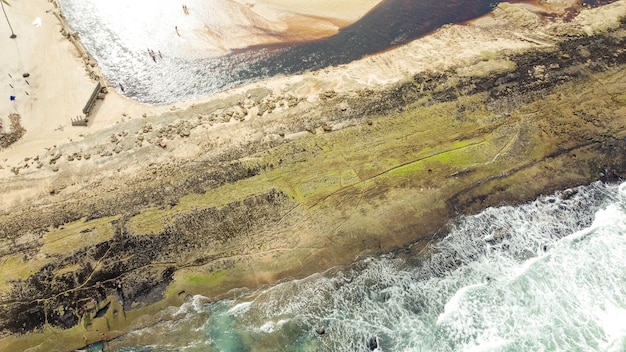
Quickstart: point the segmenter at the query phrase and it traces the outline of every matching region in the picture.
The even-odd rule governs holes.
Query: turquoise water
[[[256,292],[238,293],[233,300],[209,302],[199,295],[168,313],[160,324],[127,335],[110,343],[109,349],[120,351],[368,351],[368,340],[375,335],[379,343],[377,351],[626,351],[626,186],[595,184],[555,193],[524,205],[488,209],[477,215],[455,219],[447,236],[430,244],[432,255],[420,262],[390,254],[370,258],[354,263],[351,268],[339,269],[284,283]],[[323,336],[315,331],[324,328]]]

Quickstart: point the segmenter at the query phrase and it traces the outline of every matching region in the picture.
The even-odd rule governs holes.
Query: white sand
[[[45,0],[20,0],[5,8],[18,38],[10,39],[7,23],[0,23],[0,117],[6,126],[9,113],[19,113],[27,133],[8,149],[0,150],[0,208],[5,208],[17,199],[41,193],[41,186],[32,180],[62,177],[61,173],[52,172],[47,162],[42,169],[29,168],[21,170],[19,176],[13,175],[10,168],[24,164],[24,159],[43,155],[48,148],[78,141],[89,142],[94,134],[108,127],[122,126],[122,120],[137,119],[144,115],[153,116],[174,109],[183,109],[197,103],[223,97],[255,87],[268,87],[279,95],[288,92],[313,102],[320,91],[332,89],[343,92],[366,87],[375,88],[421,71],[444,69],[457,65],[471,65],[485,53],[549,45],[551,36],[558,34],[551,24],[536,21],[528,25],[510,26],[510,16],[533,16],[530,8],[515,5],[514,11],[504,9],[471,24],[448,26],[398,49],[375,55],[353,63],[288,77],[278,77],[244,86],[195,101],[182,102],[172,106],[153,107],[140,104],[119,95],[111,88],[104,101],[97,102],[88,127],[71,127],[71,119],[80,114],[96,83],[88,77],[77,49],[59,33],[60,25],[51,11],[55,10],[53,4]],[[608,25],[626,14],[626,0],[621,0],[608,6],[585,12],[569,25],[557,27],[569,33],[588,33],[593,31],[592,25]],[[298,6],[298,14],[332,16],[354,21],[354,14],[359,12],[327,0],[310,0],[307,6]],[[81,176],[79,171],[95,166],[93,159],[63,164],[63,175]],[[289,0],[248,0],[254,6],[288,10]],[[109,165],[115,170],[119,159],[115,156],[98,159],[97,167],[102,170]],[[361,15],[378,1],[362,1]],[[33,26],[35,18],[41,18],[41,27]],[[28,85],[21,75],[29,72]],[[10,94],[16,96],[14,103],[9,100]],[[182,157],[188,158],[191,148]],[[176,157],[173,152],[167,157]]]
[[[383,0],[346,0],[342,1],[328,0],[233,0],[248,7],[252,11],[260,16],[269,20],[283,20],[285,26],[282,33],[289,40],[299,36],[305,39],[314,39],[318,37],[334,34],[340,29],[357,21]]]
[[[290,14],[297,14],[323,18],[333,18],[351,22],[356,21],[382,1],[380,0],[350,0],[346,1],[326,0],[301,0],[297,1],[291,0],[237,0],[243,3],[252,4],[255,6],[273,8],[283,13]]]
[[[0,100],[0,115],[5,125],[8,125],[8,114],[17,113],[21,115],[21,122],[27,133],[23,138],[7,150],[0,151],[0,161],[22,159],[29,154],[41,152],[46,147],[75,139],[82,134],[113,123],[105,117],[115,115],[100,113],[98,118],[88,129],[72,128],[70,123],[72,118],[82,114],[82,110],[96,84],[87,75],[77,50],[71,43],[59,34],[60,25],[51,12],[54,8],[52,4],[44,0],[14,1],[10,7],[4,5],[17,37],[10,40],[8,27],[3,22],[0,37]],[[114,105],[118,111],[137,104],[109,93],[108,97],[109,103],[102,109],[109,112]],[[32,24],[37,18],[41,18],[41,27]],[[16,97],[15,102],[8,99],[12,95]],[[26,79],[21,76],[25,73],[30,73]]]
[[[46,147],[74,140],[121,120],[124,113],[131,116],[152,115],[167,111],[171,107],[159,107],[145,106],[120,96],[110,89],[104,104],[98,104],[88,128],[71,127],[71,119],[82,114],[82,109],[97,84],[87,76],[78,50],[59,33],[61,26],[52,12],[57,10],[52,2],[42,0],[12,1],[10,6],[4,6],[17,38],[9,39],[10,31],[4,22],[0,27],[0,99],[0,118],[8,130],[9,125],[8,116],[12,113],[20,113],[23,127],[27,130],[27,134],[7,151],[0,151],[0,165],[12,164],[21,159],[42,152]],[[330,17],[353,23],[381,0],[357,0],[342,2],[340,6],[329,0],[311,0],[298,5],[298,10],[289,10],[294,4],[285,0],[255,0],[241,3],[271,20],[275,20],[280,12],[285,19],[300,15],[319,16],[318,25],[325,23],[323,17]],[[24,73],[31,74],[27,79],[21,78]],[[9,96],[15,96],[15,101],[10,101]],[[33,25],[36,20],[41,26]]]

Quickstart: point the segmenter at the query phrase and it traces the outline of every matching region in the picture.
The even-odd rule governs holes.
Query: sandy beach
[[[110,128],[130,119],[158,115],[166,112],[183,110],[194,105],[240,93],[256,87],[267,87],[277,94],[288,94],[313,102],[323,90],[347,91],[368,86],[378,87],[395,82],[416,72],[441,69],[469,62],[489,50],[518,50],[535,46],[549,45],[550,40],[542,41],[542,37],[550,36],[548,22],[542,31],[531,31],[530,25],[501,34],[492,30],[511,16],[524,15],[523,7],[504,6],[491,15],[464,26],[448,26],[427,37],[415,41],[397,50],[369,57],[351,64],[290,77],[280,77],[234,89],[195,101],[181,102],[172,106],[150,106],[137,103],[118,94],[118,87],[109,87],[106,98],[97,102],[87,127],[72,127],[71,120],[82,115],[82,110],[97,82],[89,77],[86,67],[95,66],[89,69],[99,75],[97,67],[59,32],[63,28],[53,13],[60,11],[52,2],[40,0],[28,2],[17,2],[5,8],[17,35],[17,39],[9,39],[8,27],[0,38],[1,51],[8,54],[0,56],[2,70],[0,85],[3,102],[0,106],[0,116],[6,129],[10,128],[8,115],[15,112],[21,116],[21,124],[26,130],[25,135],[9,148],[0,151],[0,174],[8,186],[15,175],[11,168],[23,166],[25,158],[33,159],[46,153],[50,148],[78,141],[85,141],[99,130]],[[327,1],[319,1],[298,9],[298,14],[324,18],[340,18],[348,22],[353,21],[376,5],[377,1],[359,1],[357,7],[360,11],[346,5],[340,6]],[[284,12],[289,16],[287,2],[274,0],[249,3],[269,18],[272,11]],[[547,10],[559,13],[567,6],[561,1],[543,8],[529,7],[528,14]],[[53,172],[45,167],[41,169],[22,169],[21,175],[33,173],[54,176]],[[6,187],[2,204],[11,204],[10,192],[19,192],[20,187]],[[614,4],[617,11],[602,12],[613,14],[612,22],[620,15],[624,5],[621,1]],[[592,25],[573,22],[570,27],[591,32]],[[25,79],[21,76],[25,73],[30,75]],[[590,23],[595,19],[588,14]],[[12,102],[9,96],[16,96]]]
[[[0,47],[3,54],[0,58],[2,70],[0,84],[3,102],[0,106],[0,114],[5,130],[10,129],[9,114],[16,113],[22,116],[21,124],[28,131],[24,138],[11,148],[10,154],[3,150],[2,160],[4,165],[14,162],[34,153],[40,153],[45,147],[78,139],[80,135],[88,134],[119,121],[124,115],[137,116],[144,114],[153,115],[168,111],[172,107],[155,107],[142,105],[118,95],[114,89],[109,89],[105,104],[99,104],[91,122],[87,128],[72,128],[70,123],[72,118],[82,115],[82,109],[97,83],[86,74],[86,57],[68,40],[64,39],[59,32],[62,27],[54,13],[60,12],[53,2],[40,0],[27,2],[15,2],[5,8],[17,37],[10,39],[8,27],[0,42]],[[314,1],[294,12],[286,1],[265,1],[243,2],[239,5],[249,7],[258,15],[270,21],[292,21],[292,16],[308,16],[315,17],[319,23],[310,25],[326,28],[325,21],[329,19],[352,23],[379,2],[369,0],[356,3],[337,5],[327,1]],[[246,45],[263,44],[264,40],[250,42],[246,39],[236,40],[233,36],[218,39],[223,42],[227,41],[231,47],[241,47]],[[234,27],[246,27],[238,15],[231,21]],[[251,34],[244,30],[236,35],[243,38]],[[286,30],[289,26],[280,24],[274,29]],[[325,35],[334,34],[340,27],[336,27]],[[233,34],[228,27],[223,32]],[[190,104],[180,103],[179,108]],[[303,23],[299,17],[294,22]],[[304,32],[312,28],[302,28]],[[287,36],[286,41],[294,38]]]
[[[97,83],[94,77],[104,81],[95,62],[79,50],[61,32],[63,26],[53,13],[60,11],[53,2],[39,0],[30,2],[17,2],[5,8],[18,38],[10,39],[8,30],[0,39],[0,50],[8,54],[0,57],[2,72],[0,76],[3,103],[0,107],[0,116],[4,126],[10,126],[8,114],[19,113],[26,134],[8,148],[0,150],[0,190],[3,194],[0,204],[5,209],[17,203],[33,199],[46,200],[53,188],[78,189],[96,175],[103,178],[134,173],[139,169],[155,162],[193,157],[190,153],[202,153],[201,149],[189,147],[189,141],[178,139],[170,142],[166,150],[129,146],[120,154],[109,147],[108,135],[118,133],[140,133],[141,120],[147,117],[158,123],[160,114],[176,112],[185,116],[185,111],[195,106],[217,101],[258,88],[268,88],[277,98],[290,96],[308,102],[318,101],[321,93],[330,90],[341,93],[369,87],[377,89],[401,80],[417,72],[442,70],[482,60],[485,52],[517,51],[537,47],[549,47],[554,42],[550,37],[566,31],[590,34],[618,20],[626,7],[626,1],[615,2],[609,11],[603,8],[590,10],[568,23],[553,22],[536,16],[544,13],[564,14],[573,1],[559,1],[547,3],[542,6],[501,4],[492,14],[465,25],[446,26],[432,34],[395,50],[368,57],[350,64],[287,77],[278,77],[242,86],[193,101],[182,102],[169,106],[151,106],[138,103],[121,95],[118,87],[108,87],[105,100],[97,100],[86,127],[71,126],[71,119],[83,117],[82,110]],[[224,123],[209,127],[206,133],[219,135],[223,144],[245,142],[249,136],[258,135],[252,113],[247,116],[252,125],[233,126]],[[361,11],[351,11],[350,7],[327,4],[316,9],[316,16],[325,16],[353,21],[355,13],[364,13],[375,4],[374,0],[359,2]],[[256,5],[273,9],[263,13],[270,18],[269,12],[288,7],[285,1],[259,1]],[[503,32],[498,28],[512,20],[522,23]],[[64,155],[54,165],[44,160],[60,153]],[[92,158],[75,158],[69,163],[69,155],[90,154]],[[314,12],[308,6],[297,10],[310,15]],[[27,71],[30,76],[25,80],[21,75]],[[490,70],[499,69],[497,64],[491,68],[480,68]]]
[[[10,128],[8,118],[9,114],[16,113],[21,116],[20,122],[27,132],[24,137],[10,148],[2,151],[2,166],[44,152],[45,148],[75,140],[80,136],[114,124],[124,112],[135,112],[139,109],[154,113],[166,109],[143,106],[118,95],[112,90],[107,98],[107,103],[98,107],[102,113],[97,113],[98,119],[93,119],[89,127],[81,129],[71,126],[71,120],[82,115],[82,110],[97,83],[88,76],[84,59],[74,45],[60,34],[61,25],[52,12],[59,10],[49,1],[34,1],[32,2],[16,2],[10,6],[5,7],[17,37],[13,40],[7,35],[1,36],[0,43],[3,54],[0,58],[2,70],[1,86],[3,102],[0,106],[0,114],[4,125]],[[23,77],[28,72],[28,78]],[[15,100],[9,100],[12,95]]]
[[[97,100],[86,126],[71,126],[71,119],[83,117],[82,110],[99,80],[106,84],[95,62],[82,52],[61,32],[64,27],[55,15],[60,10],[52,1],[16,2],[5,8],[18,38],[9,38],[8,26],[0,39],[0,65],[2,72],[0,76],[1,97],[0,114],[5,131],[10,130],[9,114],[18,113],[25,134],[8,148],[0,150],[1,205],[4,210],[16,203],[34,199],[45,200],[56,184],[70,191],[71,187],[78,189],[96,175],[100,177],[131,175],[138,169],[154,163],[194,157],[192,153],[202,153],[202,148],[189,146],[201,142],[178,139],[169,142],[166,149],[151,149],[156,143],[126,146],[123,151],[111,149],[108,138],[112,133],[141,134],[141,124],[148,121],[161,127],[168,124],[158,116],[173,113],[180,117],[193,114],[194,107],[228,100],[233,96],[244,96],[254,89],[268,89],[276,98],[277,112],[288,112],[289,98],[314,103],[327,91],[344,93],[366,88],[378,89],[407,78],[417,72],[446,70],[451,67],[469,65],[465,70],[483,70],[487,73],[508,66],[506,61],[491,62],[488,67],[481,63],[486,52],[513,52],[533,48],[550,47],[560,33],[577,33],[588,35],[616,23],[626,10],[626,1],[618,1],[608,6],[587,11],[566,23],[545,19],[545,12],[563,16],[574,1],[554,1],[540,5],[503,3],[491,14],[464,25],[450,25],[397,49],[362,59],[349,64],[287,77],[277,77],[239,87],[196,100],[165,106],[144,105],[122,96],[118,87],[107,87],[105,100]],[[375,5],[377,1],[358,1],[360,11],[321,0],[296,10],[299,15],[310,15],[316,18],[341,18],[349,23]],[[244,118],[250,124],[236,125],[219,123],[204,127],[208,136],[219,135],[221,145],[243,143],[260,132],[252,109]],[[274,12],[292,16],[287,1],[272,0],[247,3],[268,18]],[[53,158],[55,154],[64,156],[53,164],[44,159]],[[89,158],[71,158],[82,154],[94,155]],[[276,116],[276,123],[289,123]],[[257,138],[275,138],[261,135]]]

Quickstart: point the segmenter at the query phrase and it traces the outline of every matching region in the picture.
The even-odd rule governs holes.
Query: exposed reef
[[[146,118],[112,132],[103,132],[98,144],[54,148],[36,160],[52,172],[62,172],[76,159],[120,156],[120,165],[134,164],[136,154],[175,150],[183,141],[200,149],[193,159],[157,160],[120,181],[108,176],[77,184],[49,185],[50,200],[14,205],[0,216],[0,266],[9,279],[0,284],[0,330],[5,338],[2,351],[36,346],[41,350],[76,348],[104,337],[109,339],[150,323],[152,315],[167,306],[182,304],[188,295],[201,294],[214,299],[240,287],[256,288],[284,278],[299,277],[349,263],[359,256],[401,249],[416,256],[426,243],[444,231],[446,222],[457,215],[478,212],[486,207],[527,201],[545,193],[598,180],[615,181],[626,175],[626,21],[618,27],[601,33],[564,38],[556,45],[524,52],[504,53],[449,70],[421,72],[394,86],[341,93],[328,89],[321,93],[319,101],[311,102],[290,96],[276,97],[264,89],[152,119]],[[208,136],[200,132],[216,123],[232,129],[239,120],[250,123],[235,132],[263,135],[229,144],[226,131]],[[98,296],[97,283],[105,284],[105,298]],[[271,113],[282,114],[279,122],[266,118]]]

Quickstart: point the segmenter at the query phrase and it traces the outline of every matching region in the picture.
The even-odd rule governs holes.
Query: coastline
[[[66,41],[61,41],[62,45],[51,45],[59,39],[45,38],[39,42],[51,46],[45,51],[58,50],[58,61],[67,62],[68,66],[49,74],[50,78],[41,81],[41,93],[31,92],[38,97],[38,104],[26,103],[18,96],[18,106],[10,110],[1,111],[3,117],[15,112],[30,116],[21,123],[28,133],[11,147],[11,151],[0,150],[1,169],[0,176],[9,177],[14,174],[14,169],[24,169],[24,158],[35,159],[54,145],[83,139],[87,135],[132,119],[157,116],[174,111],[182,111],[200,104],[227,99],[232,96],[266,86],[274,96],[282,97],[293,96],[302,101],[315,102],[326,90],[340,93],[365,88],[377,89],[407,78],[416,73],[431,70],[442,71],[452,67],[468,64],[488,51],[524,50],[549,46],[554,43],[533,39],[533,35],[526,33],[528,24],[501,36],[492,29],[504,24],[510,16],[516,16],[520,11],[508,11],[518,7],[508,7],[500,17],[494,19],[492,15],[474,21],[469,32],[467,26],[447,26],[432,34],[393,51],[371,56],[350,64],[287,77],[279,77],[248,84],[203,98],[167,106],[151,106],[140,104],[122,96],[114,89],[108,88],[106,102],[96,104],[96,110],[87,128],[70,128],[71,119],[78,115],[95,85],[93,78],[103,80],[95,68],[88,69],[88,74],[92,79],[83,76],[81,67],[91,67],[94,59],[82,57],[77,51],[71,49]],[[21,23],[31,23],[25,19],[47,14],[52,18],[43,22],[47,33],[54,37],[54,28],[58,26],[49,12],[55,9],[49,1],[47,6],[38,9],[28,8],[29,14],[23,14]],[[22,24],[17,30],[25,30],[28,37],[36,37],[34,28]],[[60,70],[70,77],[73,83],[58,78]],[[35,62],[23,64],[27,66],[41,67],[46,64]],[[61,82],[68,85],[70,89],[62,89],[58,86]],[[590,31],[591,26],[585,24],[582,30]],[[573,25],[577,31],[581,32],[581,25]],[[42,58],[31,54],[33,60]],[[37,77],[33,72],[31,81]],[[14,76],[20,73],[16,70]]]
[[[13,217],[27,219],[23,209],[72,209],[71,202],[94,207],[87,220],[79,220],[75,209],[48,225],[70,231],[49,230],[39,241],[45,246],[47,238],[62,238],[75,245],[75,233],[95,228],[100,237],[84,246],[112,245],[120,235],[128,246],[156,234],[185,233],[184,217],[199,210],[211,221],[216,215],[231,217],[234,223],[252,215],[248,226],[233,229],[213,228],[216,233],[237,233],[236,237],[214,242],[222,249],[185,259],[189,263],[203,259],[203,265],[185,267],[179,263],[163,302],[134,307],[112,336],[145,323],[145,316],[167,305],[182,303],[181,291],[206,293],[214,298],[243,282],[254,287],[287,277],[300,277],[319,268],[309,265],[286,266],[300,260],[300,251],[306,260],[326,268],[351,261],[355,256],[400,248],[423,234],[436,232],[452,214],[442,200],[454,199],[463,213],[501,202],[523,201],[549,189],[588,181],[600,177],[592,169],[526,190],[528,183],[510,187],[506,193],[482,191],[494,198],[476,203],[480,188],[497,187],[479,179],[506,168],[501,164],[489,166],[488,160],[504,152],[519,144],[503,137],[512,130],[528,128],[523,112],[507,129],[496,125],[493,137],[482,137],[483,125],[491,126],[489,114],[476,111],[477,122],[464,126],[477,134],[464,134],[455,129],[437,131],[446,136],[441,145],[447,146],[469,138],[468,151],[485,156],[464,165],[438,165],[433,179],[447,180],[444,186],[405,180],[411,192],[402,191],[395,178],[372,178],[382,170],[421,175],[426,169],[407,170],[405,162],[421,155],[403,153],[408,143],[371,151],[380,157],[393,150],[401,156],[372,164],[367,155],[354,154],[347,169],[337,155],[330,154],[329,164],[325,164],[327,184],[305,177],[294,177],[303,171],[295,166],[302,162],[316,164],[315,153],[330,153],[329,149],[352,150],[340,140],[353,141],[367,131],[372,141],[393,139],[396,130],[400,139],[430,125],[410,126],[411,119],[401,116],[389,122],[364,107],[376,101],[391,103],[379,111],[389,114],[402,101],[419,105],[422,98],[412,101],[411,93],[399,101],[386,89],[421,72],[425,80],[412,82],[426,87],[431,80],[436,88],[452,84],[444,74],[454,67],[466,66],[453,71],[461,77],[478,78],[509,71],[520,64],[502,53],[555,48],[561,35],[574,34],[584,37],[611,25],[604,14],[601,22],[589,15],[604,9],[588,10],[574,23],[545,23],[538,35],[534,22],[516,22],[529,19],[540,20],[522,6],[501,5],[495,13],[466,26],[449,26],[394,51],[373,56],[348,65],[290,77],[281,77],[240,87],[202,100],[165,107],[147,107],[131,102],[111,91],[97,109],[93,122],[86,130],[67,126],[63,132],[37,126],[51,117],[33,108],[32,119],[23,118],[27,134],[11,147],[0,152],[2,163],[4,224],[12,222]],[[88,200],[101,196],[105,205],[116,204],[123,196],[134,193],[114,180],[127,179],[129,187],[140,187],[134,192],[161,190],[145,202],[127,206],[121,218]],[[563,154],[575,153],[580,161],[557,159],[566,170],[579,169],[583,159],[596,155],[595,144],[584,144],[586,136],[577,134]],[[528,169],[535,173],[556,162],[554,146],[539,137],[536,142],[547,150],[535,150],[528,160],[538,164]],[[57,250],[26,246],[33,263],[46,263],[62,254]],[[369,217],[337,217],[334,207],[342,203],[341,210],[361,206]],[[420,145],[432,155],[443,153],[432,148],[437,138],[428,133],[417,138],[432,142]],[[453,173],[485,167],[469,180],[459,181]],[[329,246],[315,246],[320,234],[338,235]],[[625,128],[617,122],[600,127],[610,130],[618,140]],[[89,91],[93,82],[82,76],[76,82],[88,82],[68,99]],[[363,243],[348,251],[364,223],[374,229],[357,236]],[[76,329],[63,332],[52,327],[46,334],[78,337]],[[606,14],[624,16],[624,1],[620,1]],[[80,60],[75,54],[68,69],[77,74],[81,71]],[[198,181],[199,174],[192,171],[200,166],[208,171],[209,180]],[[463,102],[475,105],[480,94],[468,94]],[[2,244],[4,258],[14,245],[5,240]],[[358,201],[369,193],[370,206],[365,209]],[[447,110],[445,99],[429,108]],[[179,189],[184,180],[196,180],[186,189]],[[223,273],[240,273],[236,280],[223,277]],[[336,222],[351,230],[346,233],[334,228]],[[68,42],[62,42],[60,52],[70,52]],[[362,97],[379,92],[384,99]],[[200,285],[188,281],[188,277],[199,277]],[[284,151],[298,145],[304,152]],[[381,233],[389,234],[384,241],[375,238]],[[541,72],[535,71],[534,80],[541,81]],[[21,343],[9,336],[4,342]],[[152,275],[162,275],[166,271],[157,269]],[[53,90],[41,83],[42,92]],[[545,180],[555,169],[546,169]],[[277,259],[287,263],[277,268]],[[239,207],[251,214],[237,213]],[[506,26],[508,33],[496,32]],[[286,169],[275,170],[281,162]],[[80,348],[80,340],[70,342]],[[420,201],[410,200],[419,193]],[[38,170],[35,158],[43,164]]]

